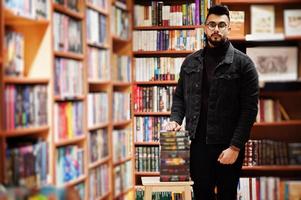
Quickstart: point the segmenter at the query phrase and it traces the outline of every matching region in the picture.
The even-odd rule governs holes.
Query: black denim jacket
[[[258,110],[257,106],[258,102],[259,89],[258,84],[258,75],[254,65],[250,58],[235,48],[230,44],[224,59],[216,66],[209,93],[208,104],[206,144],[226,144],[233,145],[239,148],[243,148],[244,144],[249,138],[251,129],[256,118]],[[194,138],[200,115],[201,103],[201,96],[203,64],[204,57],[202,49],[186,57],[181,67],[180,76],[173,99],[171,117],[171,121],[175,121],[182,125],[182,120],[186,115],[186,130],[188,130],[192,138]]]

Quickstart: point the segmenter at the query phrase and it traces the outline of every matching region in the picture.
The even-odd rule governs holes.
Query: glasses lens
[[[217,24],[214,22],[210,22],[209,21],[208,26],[210,30],[214,30]]]
[[[227,24],[223,22],[221,22],[218,24],[218,28],[221,30],[224,30],[226,28]]]

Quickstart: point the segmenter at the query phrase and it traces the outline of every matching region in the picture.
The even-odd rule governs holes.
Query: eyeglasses
[[[214,31],[217,25],[219,27],[217,28],[221,31],[224,31],[228,25],[224,22],[220,22],[218,23],[211,21],[212,22],[208,22],[207,25],[209,29],[209,30]]]

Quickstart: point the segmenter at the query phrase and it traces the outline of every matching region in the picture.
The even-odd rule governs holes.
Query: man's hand
[[[169,121],[165,127],[166,130],[169,131],[177,131],[181,129],[181,127],[178,123],[174,121],[170,121],[170,123]]]
[[[233,149],[233,148],[230,147],[228,148],[223,151],[222,152],[219,157],[218,160],[221,164],[232,164],[236,161],[239,154],[239,151]]]

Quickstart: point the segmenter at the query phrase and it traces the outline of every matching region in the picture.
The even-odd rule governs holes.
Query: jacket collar
[[[234,48],[232,44],[230,42],[230,44],[226,52],[226,54],[224,60],[220,63],[224,63],[229,64],[233,63],[234,53]],[[202,63],[204,56],[204,50],[202,49],[200,50],[199,50],[192,55],[194,58],[200,60]]]

